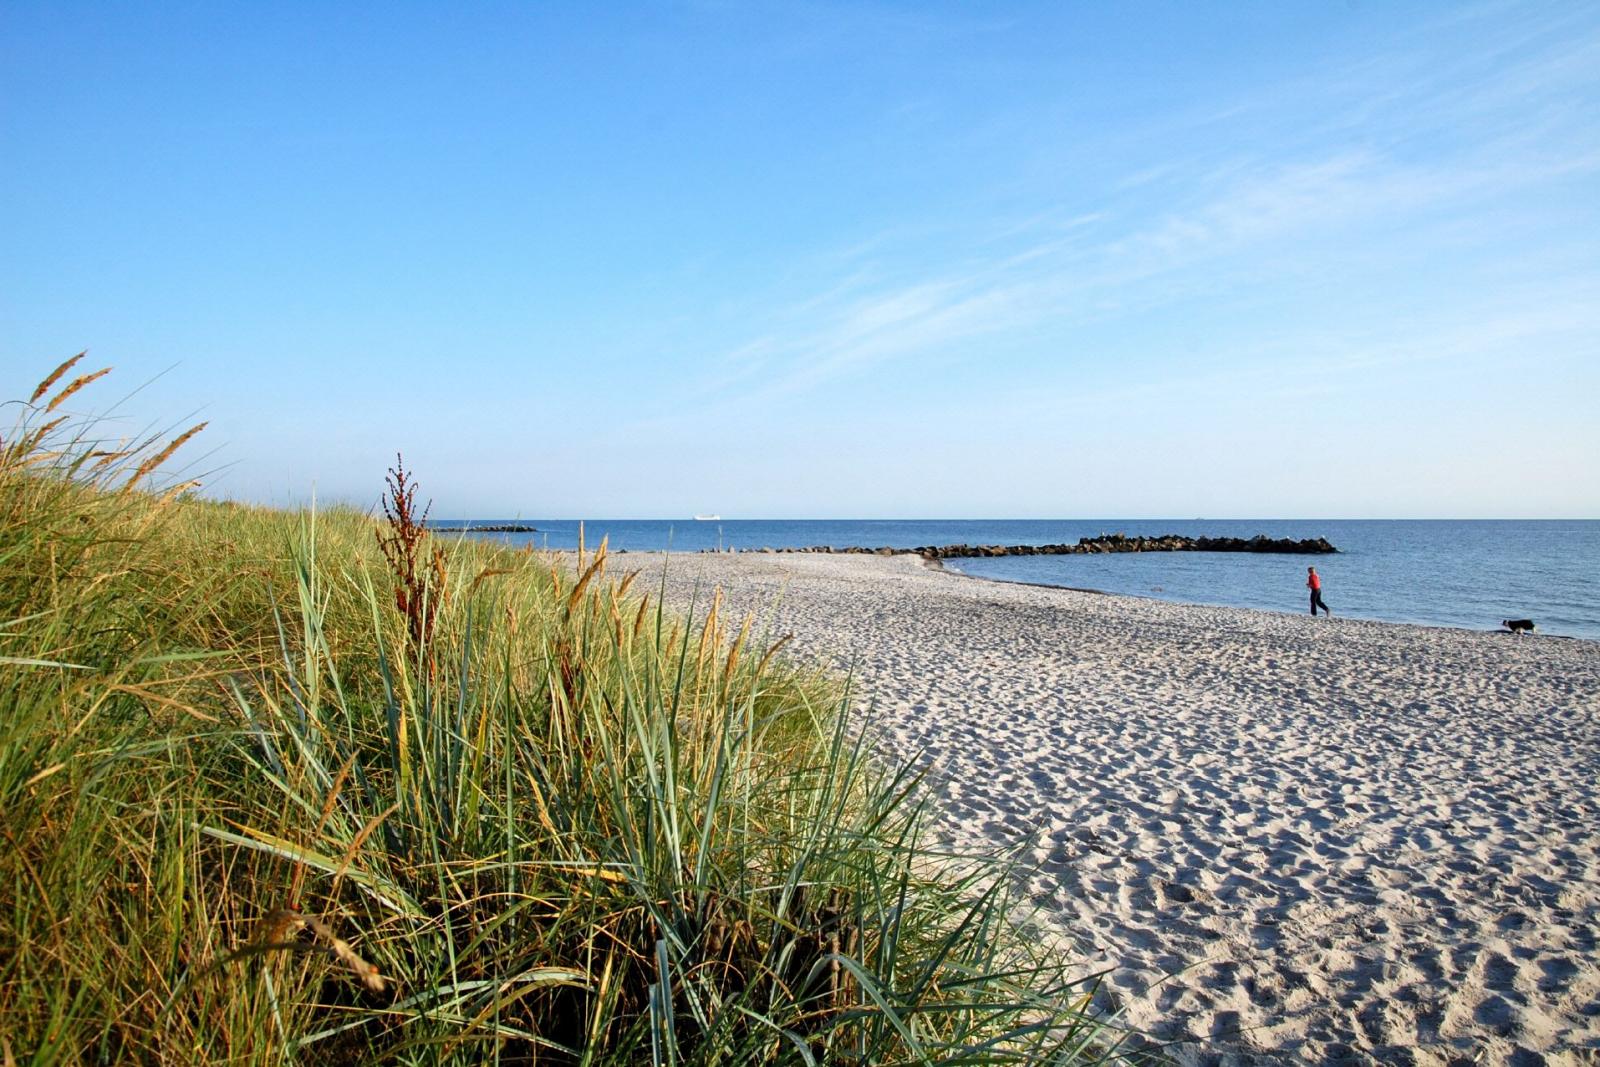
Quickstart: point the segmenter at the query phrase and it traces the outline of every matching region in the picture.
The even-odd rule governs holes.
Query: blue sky
[[[98,393],[129,433],[209,418],[192,466],[213,496],[277,503],[332,499],[372,505],[399,449],[442,516],[723,517],[1600,517],[1600,7],[1592,3],[376,5],[10,4],[0,10],[0,367],[11,398],[78,349],[118,370]]]

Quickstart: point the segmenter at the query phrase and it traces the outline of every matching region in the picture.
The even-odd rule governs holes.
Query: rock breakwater
[[[1207,552],[1241,552],[1295,554],[1332,554],[1339,550],[1324,538],[1299,539],[1270,538],[1263,534],[1251,538],[1219,537],[1190,537],[1176,534],[1128,537],[1120,533],[1081,538],[1077,543],[1030,545],[973,545],[961,544],[906,548],[852,546],[839,548],[828,546],[750,550],[772,553],[863,554],[879,555],[914,554],[930,560],[983,557],[1186,551]]]

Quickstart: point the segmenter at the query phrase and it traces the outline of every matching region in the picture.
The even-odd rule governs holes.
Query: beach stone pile
[[[1330,554],[1339,551],[1324,538],[1304,539],[1270,538],[1262,533],[1252,538],[1217,537],[1190,537],[1174,534],[1151,537],[1127,537],[1122,532],[1083,538],[1072,544],[1016,545],[970,545],[924,546],[910,549],[818,546],[758,550],[770,553],[862,554],[885,556],[913,553],[929,560],[984,557],[1185,551],[1302,554]]]

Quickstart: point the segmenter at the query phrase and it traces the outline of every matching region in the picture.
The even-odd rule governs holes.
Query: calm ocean
[[[751,549],[826,545],[906,548],[957,543],[1003,545],[1068,542],[1105,533],[1234,536],[1325,537],[1341,550],[1337,555],[1318,557],[1214,553],[1162,553],[949,560],[947,568],[986,578],[1083,588],[1176,601],[1284,611],[1306,611],[1305,567],[1313,562],[1324,577],[1324,598],[1336,614],[1358,618],[1493,630],[1502,618],[1533,618],[1542,633],[1600,639],[1600,521],[1134,520],[586,520],[582,526],[589,546],[608,536],[613,551]],[[511,544],[566,549],[577,546],[578,520],[479,520],[474,523],[517,521],[538,527],[538,534],[492,535]],[[459,523],[435,522],[442,529]]]

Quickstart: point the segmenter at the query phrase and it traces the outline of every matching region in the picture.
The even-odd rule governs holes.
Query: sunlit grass
[[[0,1036],[17,1062],[786,1063],[1097,1062],[1117,1036],[1088,1013],[1090,988],[1066,980],[1068,964],[1018,933],[1003,868],[923,848],[916,777],[875,763],[846,730],[843,682],[795,670],[748,621],[725,621],[713,595],[691,621],[669,613],[600,549],[567,563],[474,541],[428,537],[414,544],[426,566],[396,580],[391,524],[346,510],[300,514],[191,500],[159,473],[192,431],[130,444],[103,442],[93,421],[59,420],[66,398],[94,380],[66,365],[31,398],[0,447]]]

